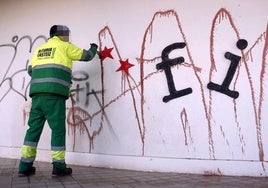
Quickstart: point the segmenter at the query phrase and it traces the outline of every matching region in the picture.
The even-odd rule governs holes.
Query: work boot
[[[35,174],[36,169],[34,168],[36,167],[31,167],[30,169],[23,171],[19,171],[18,174],[19,177],[29,176]]]
[[[53,166],[52,177],[54,177],[67,176],[72,174],[72,169],[71,168],[67,168],[61,169],[55,166]]]

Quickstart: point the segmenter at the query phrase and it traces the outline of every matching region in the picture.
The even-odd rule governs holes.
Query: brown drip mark
[[[241,58],[241,62],[238,68],[237,73],[234,80],[234,89],[235,89],[239,75],[242,64],[243,62],[246,71],[251,91],[251,98],[252,106],[254,110],[254,116],[256,125],[257,135],[257,143],[259,151],[259,160],[264,162],[264,156],[262,139],[261,126],[260,120],[261,118],[261,113],[263,98],[263,94],[264,92],[263,87],[264,75],[267,70],[266,69],[267,63],[266,65],[267,47],[267,36],[265,41],[264,50],[262,60],[262,68],[260,78],[260,90],[259,105],[256,104],[255,89],[253,85],[252,76],[249,69],[248,62],[249,58],[245,58],[252,55],[251,51],[259,42],[263,38],[264,34],[262,34],[255,43],[246,54],[244,51],[241,51],[242,56]],[[212,75],[214,70],[216,70],[216,66],[214,58],[214,33],[217,23],[221,23],[222,19],[228,19],[228,20],[236,35],[238,40],[241,39],[239,35],[238,30],[235,26],[230,13],[226,10],[222,8],[218,12],[215,17],[213,21],[211,31],[210,46],[211,68],[210,67],[209,81],[213,80],[212,79]],[[235,117],[238,131],[239,131],[239,136],[242,146],[242,152],[244,152],[244,148],[245,144],[243,136],[241,133],[241,127],[239,124],[237,117],[238,117],[236,100],[233,100]],[[212,94],[209,90],[209,114],[211,114],[212,106]],[[267,28],[266,31],[267,34]],[[211,127],[210,130],[211,132]]]
[[[130,74],[128,75],[127,75],[123,72],[122,71],[121,82],[121,89],[123,94],[124,94],[128,91],[130,91],[132,99],[133,106],[134,108],[134,112],[138,126],[141,139],[142,143],[142,153],[144,156],[144,148],[145,130],[145,126],[141,126],[140,120],[136,103],[136,99],[134,93],[134,89],[137,89],[139,94],[141,94],[138,88],[138,85],[134,79]],[[102,50],[102,43],[101,36],[106,36],[107,32],[111,38],[113,45],[119,58],[119,60],[122,60],[120,53],[116,44],[114,38],[110,29],[108,26],[105,26],[99,33],[99,37],[100,47]],[[105,83],[104,82],[104,74],[103,61],[101,61],[101,74],[102,94],[102,105],[106,107],[107,107],[114,102],[116,101],[114,100],[112,100],[105,105],[104,96]],[[134,85],[133,87],[131,84],[131,80]],[[105,111],[102,111],[102,118],[103,116],[103,112]],[[120,96],[119,94],[118,98]]]
[[[187,41],[180,22],[179,17],[176,11],[172,10],[169,10],[165,11],[160,11],[155,13],[152,20],[146,30],[143,39],[141,50],[141,55],[139,59],[140,61],[140,73],[141,93],[142,93],[141,98],[141,108],[142,124],[145,125],[144,114],[144,82],[145,78],[144,73],[144,56],[146,40],[147,36],[150,35],[150,38],[152,42],[153,28],[153,24],[156,18],[164,16],[168,17],[170,16],[174,16],[177,22],[177,25],[179,29],[181,36],[182,34],[183,41],[186,45],[186,50],[190,61],[188,65],[193,71],[195,76],[198,81],[201,93],[202,102],[204,109],[209,130],[208,134],[209,136],[209,145],[210,157],[214,159],[215,158],[214,153],[214,146],[212,137],[211,126],[210,116],[207,108],[204,91],[204,86],[202,83],[201,77],[197,74],[201,71],[200,68],[196,67],[190,51],[189,45]]]
[[[188,148],[190,144],[193,144],[193,139],[191,133],[191,127],[190,129],[188,118],[187,113],[185,109],[184,107],[180,114],[180,119],[183,127],[184,135],[185,144]],[[189,135],[189,139],[188,137]]]

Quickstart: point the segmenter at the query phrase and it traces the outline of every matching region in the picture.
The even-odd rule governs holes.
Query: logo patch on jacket
[[[41,49],[39,50],[37,55],[38,59],[40,59],[53,58],[56,50],[56,48],[43,48],[45,49]]]

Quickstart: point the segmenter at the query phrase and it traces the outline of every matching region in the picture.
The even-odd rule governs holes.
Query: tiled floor
[[[60,187],[69,188],[80,188],[84,187],[95,188],[153,188],[157,187],[166,188],[235,188],[239,187],[244,188],[268,188],[268,178],[242,177],[205,176],[201,175],[186,174],[168,173],[148,172],[144,172],[120,170],[88,167],[71,165],[73,169],[73,175],[59,178],[51,178],[51,171],[52,165],[49,163],[39,162],[35,162],[36,174],[29,177],[17,177],[18,169],[17,169],[19,160],[13,159],[0,158],[0,188],[7,188],[11,187],[13,188],[36,187],[40,188],[47,187],[51,187],[56,188]]]

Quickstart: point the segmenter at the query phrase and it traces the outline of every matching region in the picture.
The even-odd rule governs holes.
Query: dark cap
[[[61,25],[53,25],[50,29],[50,37],[59,36],[69,36],[70,32],[69,28],[67,26]]]

